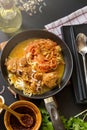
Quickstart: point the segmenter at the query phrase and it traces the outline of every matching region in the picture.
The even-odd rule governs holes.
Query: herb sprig
[[[66,119],[66,118],[62,116],[61,118],[64,124],[66,130],[87,130],[87,122],[85,120],[87,116],[87,114],[86,112],[83,116],[83,118],[79,117],[71,117],[68,119]]]
[[[51,130],[54,130],[53,127],[52,123],[50,119],[50,117],[47,111],[44,107],[40,107],[39,109],[40,109],[42,116],[42,123],[40,129],[41,130],[49,130],[47,129]]]

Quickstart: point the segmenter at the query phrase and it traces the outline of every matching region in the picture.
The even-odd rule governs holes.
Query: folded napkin
[[[69,25],[75,25],[80,24],[87,23],[87,6],[84,7],[70,14],[69,15],[59,19],[47,25],[45,25],[45,28],[49,31],[54,33],[60,37],[61,38],[62,38],[61,29],[62,26]]]

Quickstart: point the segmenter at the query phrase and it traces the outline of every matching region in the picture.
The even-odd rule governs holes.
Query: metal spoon
[[[7,105],[0,103],[0,107],[8,111],[12,114],[18,119],[21,124],[22,125],[26,127],[29,127],[33,124],[33,117],[28,114],[21,114],[16,112],[7,106]],[[32,124],[24,122],[26,121],[26,119],[24,121],[24,116],[26,118],[26,116],[28,120],[29,119],[30,122],[32,122]],[[27,121],[27,122],[28,122],[29,121]],[[32,120],[32,121],[31,121],[31,120]]]
[[[84,69],[85,76],[86,86],[87,84],[87,73],[86,66],[85,55],[87,52],[87,38],[85,34],[81,33],[79,33],[76,38],[77,47],[78,51],[81,55],[82,56]]]

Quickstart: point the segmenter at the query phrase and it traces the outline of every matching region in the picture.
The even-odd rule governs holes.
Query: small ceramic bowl
[[[17,101],[11,104],[9,107],[19,113],[24,114],[28,114],[33,117],[33,121],[32,126],[31,126],[28,128],[25,127],[21,125],[17,118],[7,111],[5,112],[4,119],[4,123],[7,130],[14,130],[12,129],[17,130],[21,129],[22,130],[22,129],[25,130],[39,130],[41,123],[42,119],[41,114],[39,109],[36,105],[29,101],[21,100],[19,101]]]
[[[0,95],[0,103],[4,103],[3,104],[5,103],[4,97]],[[0,109],[0,113],[1,113],[3,109],[1,107]]]

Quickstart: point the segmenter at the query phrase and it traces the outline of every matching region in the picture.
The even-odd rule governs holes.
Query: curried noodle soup
[[[62,76],[63,76],[64,68],[65,65],[62,53],[62,49],[60,45],[59,45],[55,42],[49,39],[43,39],[39,38],[41,39],[32,39],[26,40],[18,44],[11,52],[5,62],[6,68],[7,66],[8,78],[9,82],[14,85],[15,88],[21,91],[22,90],[25,95],[29,95],[30,97],[33,93],[33,95],[40,94],[44,93],[52,89],[56,86],[59,86]]]

